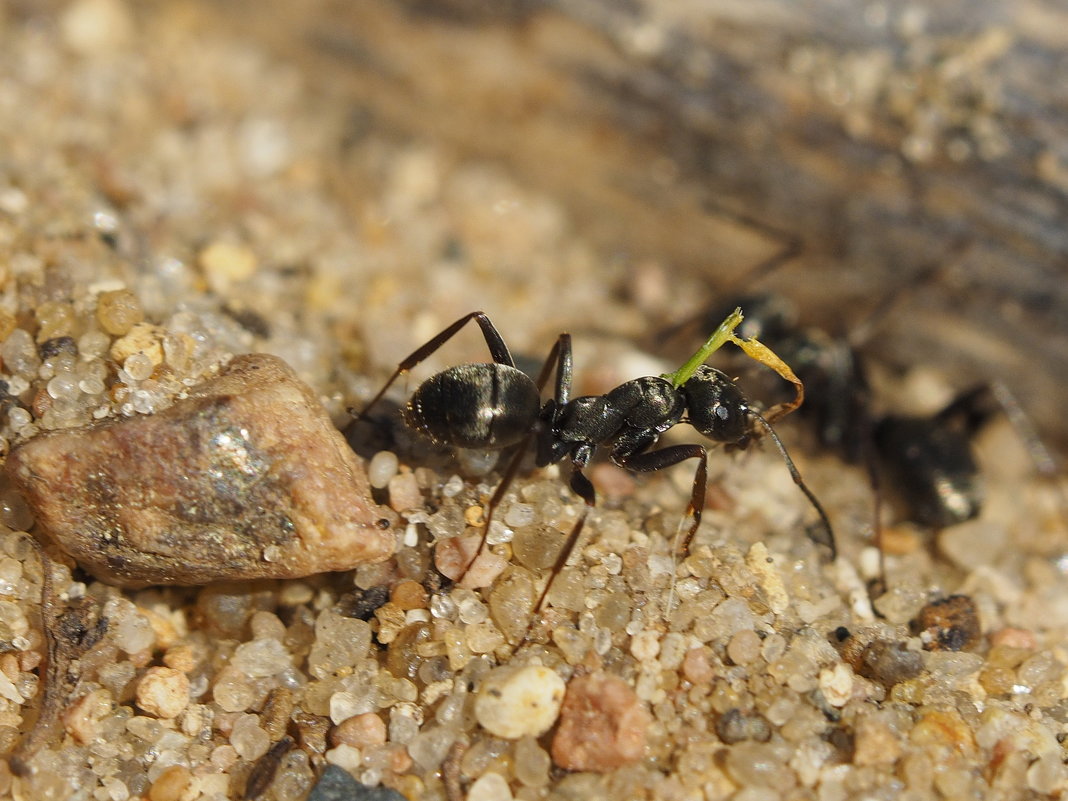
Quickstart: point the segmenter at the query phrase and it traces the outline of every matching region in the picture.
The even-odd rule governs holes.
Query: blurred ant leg
[[[706,202],[727,218],[761,231],[773,239],[777,239],[781,244],[779,249],[766,258],[760,261],[716,290],[717,296],[732,298],[739,295],[739,290],[761,281],[778,270],[785,264],[797,258],[804,250],[803,240],[796,234],[776,229],[749,216],[726,208],[717,203]],[[654,333],[653,342],[659,345],[668,342],[684,331],[699,324],[705,329],[710,322],[708,309],[704,308],[681,321]],[[719,313],[718,309],[712,316],[717,317]]]
[[[486,546],[492,520],[496,510],[518,472],[532,440],[538,433],[537,425],[519,445],[509,461],[498,485],[487,504],[482,537],[477,550],[463,570],[464,575],[483,552]],[[571,369],[571,354],[570,335],[565,333],[560,335],[552,348],[539,373],[536,383],[539,393],[543,388],[555,365],[557,373],[557,396],[563,395],[565,400],[570,391]],[[539,436],[539,453],[541,448]]]
[[[752,417],[760,423],[770,437],[782,456],[794,482],[806,496],[819,515],[821,522],[822,534],[818,535],[814,532],[810,532],[810,538],[818,544],[827,546],[830,550],[832,561],[837,557],[837,548],[832,525],[827,514],[822,505],[805,483],[785,447],[767,419],[750,410]]]
[[[973,237],[962,236],[955,240],[936,261],[923,265],[914,273],[908,276],[907,282],[899,284],[884,295],[876,306],[867,312],[863,320],[850,331],[846,339],[851,347],[859,348],[870,340],[878,327],[901,302],[904,298],[929,284],[947,271],[962,264],[971,253],[975,241]]]
[[[1046,478],[1055,478],[1059,473],[1060,469],[1054,456],[1044,444],[1031,419],[1017,398],[1003,381],[996,379],[988,385],[990,390],[1023,443],[1031,458],[1038,473]]]
[[[884,532],[882,522],[882,480],[878,457],[876,452],[870,416],[866,414],[860,444],[859,457],[867,472],[872,496],[873,542],[878,554],[878,576],[868,590],[869,599],[873,601],[884,594],[889,587],[886,569],[886,555],[884,545]],[[882,616],[875,610],[876,615]]]
[[[935,416],[937,421],[949,423],[956,421],[970,435],[979,429],[991,416],[999,411],[1004,414],[1027,453],[1037,474],[1051,483],[1057,495],[1061,509],[1060,515],[1068,526],[1068,491],[1060,480],[1060,466],[1051,451],[1047,448],[1021,402],[1003,381],[996,379],[988,383],[980,385],[962,394],[956,398]]]
[[[372,407],[376,405],[399,376],[407,372],[430,356],[456,334],[465,324],[474,319],[480,327],[494,363],[515,367],[514,361],[503,339],[486,314],[481,311],[475,311],[463,316],[413,352],[401,362],[382,388],[364,407],[356,416],[360,419],[365,419]]]
[[[933,417],[937,422],[949,424],[957,423],[967,435],[973,434],[998,412],[1004,413],[1031,459],[1037,472],[1044,476],[1055,475],[1058,471],[1056,460],[1045,446],[1033,424],[1020,402],[1003,381],[996,380],[976,386],[959,395]]]

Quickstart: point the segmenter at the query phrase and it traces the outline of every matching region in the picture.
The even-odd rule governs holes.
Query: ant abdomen
[[[407,424],[439,443],[474,449],[501,449],[520,442],[530,433],[532,420],[537,418],[540,406],[539,392],[534,382],[518,368],[496,363],[472,363],[452,367],[433,376],[418,387],[406,407],[404,417]]]
[[[889,416],[880,421],[875,430],[875,439],[884,467],[909,501],[915,521],[921,524],[939,528],[955,525],[977,517],[981,509],[982,498],[979,471],[973,455],[968,435],[932,418]]]
[[[680,387],[685,397],[689,423],[699,432],[713,441],[731,444],[745,442],[750,431],[749,409],[747,400],[738,386],[723,372],[702,364],[689,379]]]

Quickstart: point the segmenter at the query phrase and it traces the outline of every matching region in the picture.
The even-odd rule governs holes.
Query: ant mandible
[[[688,510],[693,519],[681,546],[685,556],[700,524],[705,500],[707,473],[707,448],[698,444],[680,444],[652,450],[662,433],[684,421],[712,441],[743,448],[763,432],[772,438],[793,479],[817,511],[823,530],[812,537],[836,555],[832,526],[821,504],[808,488],[771,424],[801,405],[805,389],[790,367],[756,339],[741,339],[733,332],[744,319],[740,308],[731,313],[683,366],[669,374],[631,379],[605,394],[571,398],[572,354],[570,334],[560,334],[535,381],[517,368],[502,337],[487,315],[479,310],[463,316],[402,360],[390,378],[357,416],[364,419],[397,379],[430,356],[473,319],[480,328],[494,362],[462,364],[435,374],[416,389],[404,410],[405,422],[437,443],[466,448],[498,450],[523,443],[509,463],[487,507],[482,541],[468,568],[483,550],[493,515],[518,470],[531,437],[537,440],[536,465],[541,467],[571,458],[570,487],[587,505],[567,538],[550,575],[554,577],[568,560],[596,498],[594,487],[583,472],[598,445],[608,447],[610,459],[618,466],[634,472],[654,472],[690,459],[698,459]],[[754,410],[738,386],[724,373],[703,363],[710,354],[731,341],[752,358],[770,367],[795,386],[795,398],[772,407],[764,416]],[[555,366],[555,394],[541,405],[541,393]],[[552,577],[534,607],[539,612],[551,585]]]

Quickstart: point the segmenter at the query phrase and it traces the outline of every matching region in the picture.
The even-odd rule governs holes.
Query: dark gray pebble
[[[326,766],[306,801],[406,801],[405,797],[395,790],[383,786],[369,787],[359,782],[347,770],[331,764]]]

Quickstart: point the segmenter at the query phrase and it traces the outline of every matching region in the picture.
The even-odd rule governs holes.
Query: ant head
[[[737,444],[748,440],[750,429],[750,413],[748,401],[738,386],[725,373],[706,365],[701,365],[680,388],[686,398],[688,422],[699,432],[713,441],[732,444]]]

